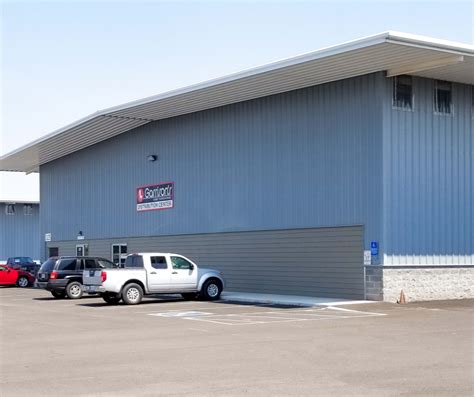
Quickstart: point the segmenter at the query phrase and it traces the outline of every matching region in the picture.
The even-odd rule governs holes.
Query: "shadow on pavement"
[[[38,297],[32,298],[33,300],[44,301],[54,301],[69,300],[74,301],[66,297],[62,298],[55,298],[52,296],[47,296],[45,297]],[[84,296],[78,300],[87,299],[95,299],[100,298],[97,296]]]
[[[181,298],[155,298],[149,296],[143,300],[139,305],[129,305],[132,306],[138,306],[152,304],[169,303],[188,302]],[[102,300],[95,303],[78,303],[79,306],[91,307],[93,308],[102,307],[125,306],[129,306],[121,301],[117,304],[108,304]]]
[[[217,301],[212,301],[212,303],[220,304],[225,305],[234,305],[245,306],[264,307],[270,308],[287,309],[294,309],[301,308],[301,309],[313,307],[309,305],[280,304],[276,303],[267,303],[249,302],[245,302],[229,300],[219,300]]]

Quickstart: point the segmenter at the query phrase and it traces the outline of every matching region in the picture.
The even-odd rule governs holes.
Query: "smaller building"
[[[23,201],[1,200],[0,203],[0,263],[5,262],[9,257],[18,256],[26,256],[30,257],[34,260],[40,260],[41,244],[39,222],[39,201]]]

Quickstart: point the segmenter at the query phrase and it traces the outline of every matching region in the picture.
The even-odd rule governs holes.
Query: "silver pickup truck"
[[[221,293],[225,285],[225,281],[222,273],[216,270],[200,268],[188,258],[177,254],[167,253],[135,253],[127,256],[125,268],[104,269],[96,270],[84,270],[83,275],[84,292],[91,294],[99,294],[108,304],[116,304],[122,300],[127,304],[136,304],[140,303],[144,295],[153,294],[180,294],[186,299],[192,299],[200,296],[206,299],[213,300],[219,299]]]

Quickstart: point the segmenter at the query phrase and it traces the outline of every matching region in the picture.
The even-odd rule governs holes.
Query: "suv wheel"
[[[20,276],[17,281],[17,286],[23,288],[28,287],[29,283],[29,281],[27,277],[25,276]]]
[[[76,281],[73,281],[68,284],[66,288],[66,292],[67,296],[71,299],[79,299],[82,297],[83,293],[82,284]]]
[[[125,286],[122,292],[122,297],[125,303],[130,305],[139,304],[141,301],[143,297],[143,290],[140,285],[139,285],[135,283],[130,283]]]
[[[202,289],[202,295],[205,299],[210,300],[218,300],[220,297],[222,290],[222,284],[219,280],[215,279],[212,279],[205,282]]]
[[[119,294],[110,293],[106,293],[102,295],[103,300],[108,304],[118,304],[122,298]]]

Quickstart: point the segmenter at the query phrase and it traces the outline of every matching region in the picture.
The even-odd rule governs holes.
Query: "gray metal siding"
[[[24,215],[23,210],[23,204],[15,204],[15,215],[5,215],[5,203],[0,203],[0,261],[4,261],[13,256],[29,256],[34,259],[39,260],[41,251],[40,242],[39,219],[39,206],[33,203],[33,211],[32,215]]]
[[[366,242],[380,239],[382,227],[381,213],[382,183],[381,179],[382,111],[381,87],[384,77],[379,73],[340,81],[154,122],[47,164],[41,167],[42,233],[51,232],[54,240],[74,240],[79,230],[89,239],[117,237],[150,236],[316,227],[364,224]],[[138,186],[163,181],[175,181],[175,209],[137,213],[135,207],[135,191]],[[151,163],[145,160],[148,154],[158,154],[158,161]]]
[[[474,255],[474,175],[473,170],[474,144],[472,86],[453,83],[453,99],[454,113],[450,115],[434,115],[433,96],[434,80],[414,78],[414,111],[393,110],[391,103],[391,79],[387,79],[385,86],[384,127],[384,190],[386,257],[386,264],[442,264],[471,263]]]
[[[364,285],[362,259],[363,243],[363,226],[326,228],[242,232],[133,238],[58,242],[47,244],[59,247],[60,255],[74,255],[76,244],[89,244],[89,254],[111,258],[111,245],[115,243],[128,243],[128,252],[177,252],[190,258],[203,267],[208,266],[223,271],[227,282],[227,290],[233,291],[289,294],[357,299],[364,299]]]

